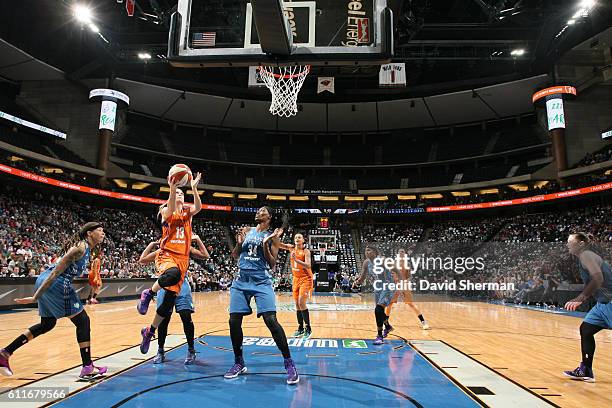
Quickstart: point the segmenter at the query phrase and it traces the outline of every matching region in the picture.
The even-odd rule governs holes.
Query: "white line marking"
[[[521,407],[540,408],[550,408],[552,405],[503,377],[494,371],[480,364],[472,359],[440,341],[421,340],[411,345],[423,353],[434,353],[425,355],[440,367],[449,366],[458,368],[449,370],[441,369],[465,387],[485,387],[495,394],[493,395],[478,395],[476,396],[491,408],[516,408]]]
[[[153,345],[145,355],[141,354],[138,346],[133,347],[113,355],[96,360],[95,364],[99,366],[104,366],[108,367],[108,376],[118,372],[135,366],[142,361],[132,360],[133,358],[142,359],[148,359],[154,357],[158,349]],[[89,382],[77,382],[81,369],[80,365],[79,367],[60,373],[50,376],[31,385],[32,389],[56,387],[68,388],[70,394],[92,385]],[[166,341],[166,348],[173,348],[184,343],[181,335],[168,335]],[[10,408],[33,408],[49,403],[33,402],[11,402]],[[29,387],[25,385],[14,389],[27,390]],[[150,361],[143,364],[152,364]]]
[[[11,293],[16,291],[18,289],[12,289],[14,290],[10,290],[10,291],[5,293],[1,295],[0,294],[0,299],[4,298],[5,297]]]

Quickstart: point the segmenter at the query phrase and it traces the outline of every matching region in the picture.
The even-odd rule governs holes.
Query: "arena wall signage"
[[[8,166],[0,164],[0,171],[20,177],[41,183],[80,192],[124,200],[146,203],[159,205],[165,203],[166,200],[114,192],[106,190],[93,188],[62,181],[35,174]],[[202,204],[202,208],[206,210],[221,211],[231,211],[231,207],[229,206],[212,205],[208,204]]]
[[[566,94],[576,96],[577,94],[576,88],[571,86],[554,86],[556,87],[551,87],[543,89],[533,94],[532,99],[532,103],[534,103],[540,99],[544,98],[548,96],[556,95],[561,94]]]
[[[553,200],[586,194],[599,192],[611,189],[612,187],[612,182],[576,189],[548,194],[516,199],[472,204],[437,207],[427,207],[427,212],[440,212],[455,211],[479,209],[499,207],[534,203]]]
[[[302,189],[296,191],[300,194],[319,195],[343,195],[348,194],[348,195],[357,193],[357,190],[349,190],[351,189],[343,190],[335,190],[315,189]]]
[[[67,137],[66,133],[51,129],[41,125],[31,122],[9,114],[2,111],[0,111],[0,118],[13,122],[20,125],[28,127],[35,130],[39,131],[64,139]]]
[[[379,212],[386,214],[402,214],[417,213],[421,213],[425,212],[425,208],[402,208],[398,209],[388,209],[382,210]]]
[[[600,192],[612,189],[612,182],[571,190],[548,194],[517,199],[471,204],[436,207],[426,207],[425,212],[443,212],[481,209],[534,203],[565,198],[587,194]],[[121,193],[79,185],[50,178],[14,168],[6,165],[0,164],[0,171],[12,175],[37,182],[70,190],[112,198],[158,205],[165,203],[165,200],[155,198],[139,196]],[[294,209],[295,213],[319,214],[324,213],[338,213],[331,209]],[[232,207],[220,205],[202,204],[203,210],[220,211],[233,211]],[[408,213],[423,212],[423,209],[417,208],[410,208],[408,209],[402,209],[402,212],[388,212],[391,213]],[[249,207],[235,207],[241,211],[245,211]]]

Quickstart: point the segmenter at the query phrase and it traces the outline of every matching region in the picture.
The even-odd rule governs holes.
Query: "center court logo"
[[[342,341],[344,349],[345,348],[357,348],[362,349],[367,348],[367,343],[363,340],[357,340],[343,339]]]
[[[364,340],[344,339],[339,340],[337,339],[315,339],[289,338],[288,343],[289,347],[318,348],[339,348],[341,343],[343,348],[354,348],[363,349],[368,347],[366,342]],[[258,337],[244,337],[242,346],[253,346],[276,347],[276,344],[272,338],[266,337],[262,338]]]

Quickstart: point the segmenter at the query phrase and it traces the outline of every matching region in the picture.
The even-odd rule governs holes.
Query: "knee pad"
[[[168,318],[172,312],[172,309],[175,304],[175,301],[177,297],[176,293],[170,291],[166,291],[164,297],[163,301],[158,307],[156,313],[164,318]]]
[[[50,317],[42,317],[41,322],[29,328],[30,333],[32,334],[33,338],[37,337],[52,330],[56,326],[57,319]]]
[[[83,311],[71,319],[76,328],[77,343],[87,342],[91,341],[90,340],[90,319],[86,312]]]
[[[160,286],[164,288],[173,286],[179,283],[181,277],[181,273],[178,268],[174,267],[168,269],[158,278],[158,282]]]
[[[269,329],[275,328],[279,324],[276,317],[276,312],[266,312],[261,315],[266,325]]]

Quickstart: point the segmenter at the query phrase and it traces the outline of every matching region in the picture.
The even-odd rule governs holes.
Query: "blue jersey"
[[[372,260],[368,259],[367,268],[368,266],[369,279],[378,279],[385,283],[389,283],[394,282],[393,275],[391,271],[384,266],[382,262],[379,265],[375,266]],[[383,260],[381,257],[381,261]]]
[[[612,269],[608,263],[603,258],[600,266],[603,276],[603,282],[600,288],[596,290],[593,296],[597,302],[602,303],[608,303],[612,301]],[[580,274],[582,279],[585,285],[586,285],[591,281],[591,277],[587,269],[583,267],[582,263],[579,260],[579,264]]]
[[[40,317],[53,317],[57,319],[64,317],[73,316],[82,311],[83,307],[81,302],[77,294],[72,286],[72,281],[85,272],[88,266],[90,257],[90,250],[87,245],[84,255],[79,259],[71,263],[67,267],[41,296],[38,300],[39,311]],[[46,281],[57,264],[52,264],[37,278],[35,286],[36,291]]]
[[[68,267],[57,277],[56,281],[63,286],[67,287],[71,285],[74,278],[81,276],[87,269],[89,264],[90,254],[90,249],[87,244],[84,255],[79,259],[68,265]],[[49,266],[43,274],[46,272],[50,273],[54,269],[61,259],[55,263]]]
[[[241,271],[266,271],[270,269],[270,265],[265,258],[263,248],[263,240],[271,233],[268,231],[257,232],[256,228],[251,228],[247,234],[242,245],[238,266]]]
[[[383,283],[390,283],[394,282],[394,280],[392,272],[384,266],[382,262],[375,266],[374,261],[367,259],[368,276],[367,279],[370,285],[376,280],[380,280]],[[381,257],[381,261],[383,260]]]

